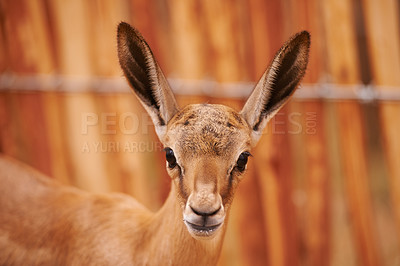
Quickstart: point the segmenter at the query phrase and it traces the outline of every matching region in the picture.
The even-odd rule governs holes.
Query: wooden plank
[[[1,129],[0,133],[1,143],[1,152],[15,158],[20,158],[18,151],[18,128],[16,124],[17,122],[14,115],[9,115],[13,113],[15,106],[13,103],[15,97],[9,92],[1,92],[0,102],[1,118]]]
[[[4,104],[3,108],[5,117],[3,119],[4,130],[2,133],[2,145],[3,152],[24,162],[51,176],[52,174],[51,164],[52,162],[47,141],[47,134],[46,125],[44,118],[41,97],[38,93],[2,93]]]
[[[71,183],[84,189],[97,192],[110,191],[109,182],[105,165],[105,157],[101,149],[100,135],[101,133],[101,127],[98,121],[87,121],[87,119],[96,119],[96,105],[92,93],[86,93],[74,94],[64,94],[61,105],[65,108],[64,116],[62,119],[65,130],[67,163],[70,167],[71,179]],[[56,44],[57,58],[60,73],[67,76],[73,76],[82,78],[83,80],[88,79],[93,72],[93,68],[90,58],[90,38],[88,16],[90,8],[88,3],[76,0],[70,1],[60,1],[49,2],[49,9],[53,17]],[[67,78],[66,83],[61,85],[68,89],[73,89],[75,85],[69,83]],[[90,123],[95,123],[92,127]]]
[[[47,127],[47,138],[49,145],[50,152],[52,160],[51,166],[52,170],[52,176],[58,180],[65,184],[71,184],[72,179],[70,178],[71,174],[70,169],[67,164],[67,158],[66,151],[68,150],[67,143],[68,136],[66,133],[67,129],[67,125],[64,120],[65,115],[63,105],[63,94],[49,91],[41,93],[43,108],[43,114]]]
[[[254,152],[255,167],[257,172],[256,176],[260,185],[262,212],[265,218],[265,235],[267,243],[267,247],[268,265],[297,265],[297,256],[295,248],[297,235],[295,228],[295,215],[293,203],[290,196],[292,192],[290,161],[287,160],[290,153],[290,148],[287,139],[287,131],[286,116],[279,116],[272,120],[263,135]]]
[[[6,93],[4,92],[0,92],[0,153],[6,153],[7,148],[7,144],[11,142],[12,144],[12,136],[8,137],[10,135],[8,127],[9,127],[9,118],[7,112],[8,111],[6,105]]]
[[[42,73],[46,73],[52,70],[52,60],[48,52],[50,46],[48,37],[46,33],[44,14],[41,3],[36,1],[17,0],[19,1],[7,2],[2,3],[2,7],[5,15],[5,23],[4,27],[7,44],[4,46],[8,55],[8,71],[20,74]],[[12,116],[18,122],[13,124],[17,126],[18,134],[14,131],[19,137],[19,142],[15,143],[16,150],[14,154],[20,159],[35,167],[48,175],[52,175],[51,158],[50,150],[47,135],[47,127],[43,111],[43,100],[40,93],[19,93],[11,96],[14,100],[10,102],[14,104]]]
[[[290,120],[295,119],[297,113],[301,119],[292,122],[294,128],[289,130],[295,134],[289,134],[291,143],[293,147],[293,165],[296,172],[295,190],[293,196],[297,210],[297,225],[299,232],[298,250],[304,249],[298,256],[299,262],[308,265],[326,265],[330,264],[331,220],[331,200],[329,179],[331,178],[329,163],[329,152],[327,148],[325,103],[318,101],[303,101],[295,102],[291,101],[289,115],[295,115]],[[287,29],[290,34],[304,30],[311,32],[311,46],[308,67],[303,83],[317,83],[325,70],[325,65],[320,59],[325,53],[323,42],[323,28],[321,22],[321,1],[288,1],[284,10],[286,20],[288,25]]]
[[[400,49],[399,26],[398,22],[399,16],[398,12],[399,8],[399,3],[393,0],[384,0],[379,2],[368,0],[361,0],[364,6],[365,16],[365,21],[367,32],[367,38],[372,65],[372,69],[376,85],[395,86],[399,86],[400,82],[400,63],[398,59],[400,56]]]
[[[84,93],[76,94],[73,93],[64,95],[62,99],[65,110],[65,116],[62,118],[65,125],[67,148],[67,161],[70,165],[71,179],[72,184],[86,190],[96,192],[106,192],[110,191],[110,184],[107,174],[105,153],[107,150],[107,143],[101,142],[101,134],[105,133],[108,129],[102,128],[107,125],[101,120],[105,118],[104,114],[98,113],[93,93]]]
[[[2,21],[0,25],[0,43],[2,44],[0,47],[0,73],[4,73],[7,69],[10,63],[9,61],[10,61],[7,51],[8,50],[7,43],[7,33],[5,27],[5,19],[3,16]],[[5,12],[5,5],[4,1],[0,1],[0,11],[3,15]]]
[[[309,254],[308,259],[309,265],[330,265],[330,250],[331,232],[330,227],[332,211],[331,207],[330,186],[330,174],[328,152],[326,148],[326,144],[324,116],[324,105],[320,102],[310,103],[305,105],[305,109],[306,115],[311,114],[310,120],[306,121],[306,131],[307,129],[307,123],[313,122],[312,115],[316,115],[315,123],[316,127],[314,132],[312,126],[308,128],[310,132],[306,132],[306,149],[308,164],[307,170],[308,192],[309,197],[307,215],[309,219],[306,232],[307,238],[307,246],[309,250]]]
[[[232,5],[230,1],[220,1],[216,2],[211,0],[202,1],[204,10],[205,22],[207,25],[207,36],[206,40],[210,43],[210,50],[209,52],[212,56],[213,60],[209,62],[208,68],[212,70],[213,75],[218,82],[232,82],[241,80],[243,76],[239,65],[238,50],[237,42],[235,34],[234,22],[234,5]]]
[[[35,168],[47,175],[52,177],[52,160],[50,153],[47,134],[48,134],[46,122],[44,118],[43,101],[40,93],[21,93],[16,98],[17,113],[14,113],[20,118],[19,130],[26,146],[20,147],[24,157],[23,159]]]
[[[4,14],[4,26],[3,24],[4,34],[7,42],[4,47],[6,50],[8,61],[8,71],[26,74],[31,73],[49,73],[52,69],[52,59],[48,52],[49,48],[48,36],[47,36],[44,25],[44,15],[41,3],[37,1],[17,0],[12,2],[6,1],[1,2]]]
[[[372,77],[374,84],[381,86],[395,86],[393,89],[399,90],[400,84],[400,59],[399,18],[399,2],[388,0],[376,2],[376,1],[363,0],[367,37],[368,49],[371,61],[371,65]],[[400,130],[400,104],[397,102],[381,102],[379,106],[381,123],[381,134],[383,135],[387,166],[389,171],[389,188],[392,204],[392,210],[396,227],[397,243],[400,241],[400,169],[399,165],[400,151],[400,142],[398,137]],[[388,265],[393,264],[395,259],[390,253],[387,259]],[[397,244],[397,251],[400,247],[399,244]]]
[[[93,66],[93,75],[104,77],[113,76],[120,76],[122,72],[119,65],[116,48],[116,31],[118,23],[122,21],[130,21],[129,7],[128,2],[124,0],[118,2],[111,0],[89,0],[90,10],[88,13],[88,22],[90,29],[88,33],[90,37],[91,46],[90,51],[90,60]]]
[[[362,265],[380,265],[381,259],[380,251],[376,239],[376,228],[371,207],[371,203],[364,138],[365,138],[361,112],[360,108],[357,103],[347,102],[342,102],[337,104],[339,126],[340,142],[343,170],[348,206],[351,216],[351,222],[358,254],[358,259]],[[355,32],[352,17],[351,3],[347,1],[337,0],[325,1],[323,7],[329,67],[334,82],[338,82],[344,84],[355,84],[359,83],[360,78],[356,47]]]
[[[57,46],[56,50],[57,52],[56,56],[59,63],[60,73],[64,75],[71,75],[83,77],[89,77],[93,72],[93,70],[90,59],[90,49],[91,43],[89,38],[90,36],[90,26],[88,20],[88,16],[90,8],[89,3],[76,0],[66,1],[56,0],[54,1],[48,2],[49,11],[52,15],[53,28],[55,32],[55,41]]]
[[[263,33],[264,32],[259,32],[259,34],[267,34],[269,41],[269,46],[268,44],[270,58],[272,59],[275,54],[289,35],[290,35],[286,30],[287,24],[284,16],[285,6],[285,1],[265,1],[264,15],[267,21],[267,32]]]
[[[342,169],[342,159],[340,143],[340,133],[338,129],[340,121],[337,118],[337,102],[327,102],[325,105],[326,119],[325,117],[326,129],[326,137],[329,143],[326,143],[326,147],[329,151],[331,156],[329,162],[331,169],[330,195],[331,199],[331,225],[329,229],[332,233],[331,234],[330,259],[329,263],[332,265],[346,265],[353,266],[357,265],[357,259],[358,255],[356,251],[356,245],[354,245],[354,236],[349,219],[349,213],[347,205],[346,191],[344,189],[345,185],[345,181]]]
[[[119,117],[116,112],[117,110],[116,106],[117,104],[115,95],[108,93],[101,93],[99,94],[93,94],[92,96],[95,103],[95,114],[98,115],[98,130],[100,133],[97,141],[100,143],[102,156],[104,159],[104,174],[107,178],[107,183],[109,191],[124,191],[123,180],[124,176],[119,175],[119,154],[121,150],[120,143],[118,140],[117,135],[120,129]]]
[[[60,122],[58,99],[54,92],[50,92],[46,93],[38,93],[40,104],[37,108],[31,108],[31,110],[41,110],[40,118],[42,119],[46,127],[36,127],[35,131],[43,137],[47,145],[48,153],[48,161],[50,169],[47,171],[50,176],[54,177],[63,182],[68,184],[68,174],[63,151],[63,142],[60,128],[58,127]],[[35,61],[39,65],[35,71],[35,73],[44,74],[54,71],[56,62],[55,61],[53,50],[53,45],[51,37],[50,29],[48,26],[46,7],[44,3],[39,1],[26,1],[26,6],[29,7],[33,22],[32,23],[34,39],[32,42],[36,43],[37,57]],[[29,106],[27,110],[29,113]]]
[[[203,19],[204,14],[202,8],[201,10],[202,4],[194,1],[174,1],[176,0],[170,2],[170,21],[171,39],[169,39],[173,45],[171,50],[173,57],[168,59],[173,60],[173,64],[169,63],[174,74],[183,79],[199,79],[204,78],[206,70],[206,39],[204,33],[204,29],[199,22]]]
[[[261,77],[266,68],[268,63],[272,57],[269,40],[270,36],[268,34],[268,22],[266,12],[266,1],[256,0],[258,1],[249,1],[249,13],[252,14],[249,18],[251,25],[252,45],[251,50],[253,50],[253,55],[254,69],[253,80],[256,81]]]
[[[324,102],[318,101],[300,101],[298,110],[301,114],[300,123],[300,128],[295,128],[294,130],[296,137],[300,137],[303,142],[300,151],[297,152],[297,157],[303,157],[303,178],[294,199],[296,200],[296,206],[300,207],[299,222],[298,226],[301,227],[301,237],[305,250],[303,255],[298,258],[308,265],[329,265],[330,261],[330,250],[331,232],[330,228],[332,211],[331,207],[330,180],[331,177],[329,163],[329,155],[327,147],[327,143],[325,117],[326,119]]]
[[[234,6],[233,12],[235,13],[233,34],[236,40],[237,46],[238,61],[241,81],[255,81],[259,78],[258,73],[262,73],[262,69],[260,72],[256,72],[255,59],[253,45],[253,39],[251,18],[253,17],[253,13],[251,11],[250,2],[245,0],[238,0]]]

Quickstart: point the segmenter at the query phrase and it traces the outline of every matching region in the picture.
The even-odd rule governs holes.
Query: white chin
[[[203,240],[207,239],[211,239],[215,237],[221,228],[222,227],[222,223],[218,225],[205,227],[192,224],[190,222],[184,221],[185,224],[189,232],[195,239],[199,239]]]

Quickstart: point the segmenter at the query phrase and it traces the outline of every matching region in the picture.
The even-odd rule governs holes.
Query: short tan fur
[[[304,31],[293,36],[277,53],[240,112],[223,105],[201,104],[189,105],[180,109],[168,84],[149,47],[139,32],[128,24],[123,22],[118,27],[118,54],[121,67],[130,86],[153,120],[158,137],[165,147],[167,169],[172,181],[169,197],[158,212],[152,213],[131,197],[121,194],[94,194],[65,186],[6,156],[0,156],[0,265],[215,265],[220,254],[230,209],[236,188],[243,176],[251,149],[258,141],[268,121],[292,95],[305,73],[309,56],[310,34]]]

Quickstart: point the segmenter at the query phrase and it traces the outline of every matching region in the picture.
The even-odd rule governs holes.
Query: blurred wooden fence
[[[399,2],[394,0],[347,0],[221,1],[135,0],[131,1],[27,0],[0,0],[0,151],[15,157],[66,183],[92,191],[120,191],[133,195],[151,209],[157,210],[170,190],[161,144],[157,141],[150,119],[124,84],[116,57],[116,25],[123,20],[134,24],[147,39],[164,71],[172,80],[181,105],[194,102],[219,102],[240,110],[244,97],[229,98],[249,93],[246,82],[255,82],[282,43],[295,32],[306,29],[312,33],[311,59],[303,90],[277,116],[266,130],[251,160],[248,173],[237,192],[219,265],[400,265],[400,65]],[[200,91],[203,84],[215,84]]]

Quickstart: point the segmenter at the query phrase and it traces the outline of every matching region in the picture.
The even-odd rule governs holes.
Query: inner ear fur
[[[127,23],[121,22],[118,26],[118,32],[117,36],[118,44],[118,56],[121,67],[130,86],[137,96],[139,100],[151,117],[159,137],[161,140],[165,132],[165,128],[169,120],[177,113],[179,109],[172,91],[166,79],[154,57],[152,52],[149,46],[139,32]]]
[[[287,101],[294,92],[301,80],[305,74],[308,62],[310,43],[310,35],[307,31],[303,31],[290,38],[279,50],[276,54],[270,65],[264,73],[252,92],[240,113],[248,123],[252,131],[253,146],[257,142],[268,121],[272,118]]]

